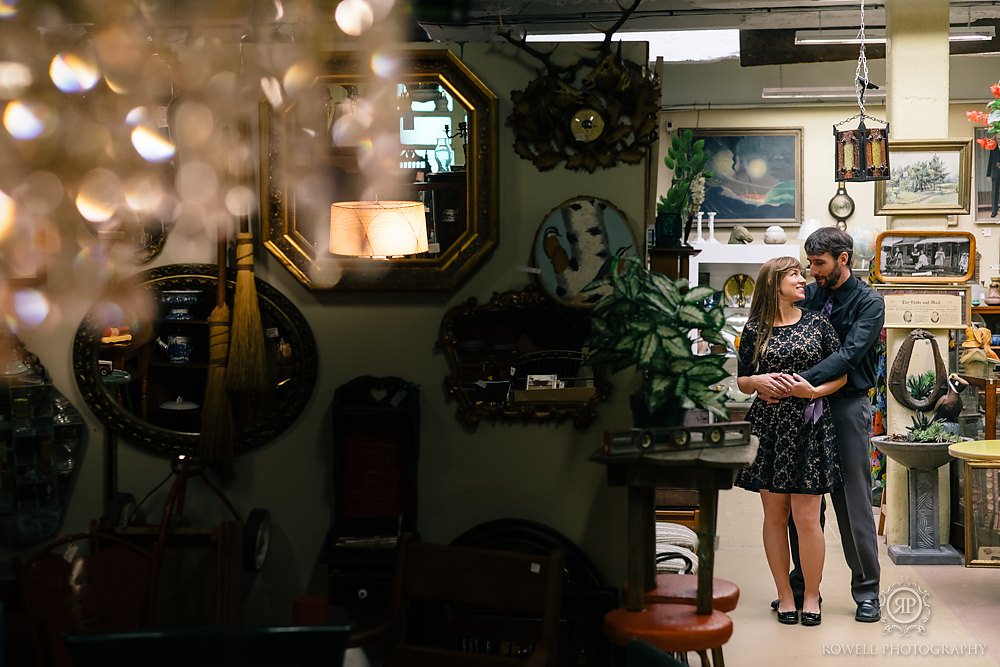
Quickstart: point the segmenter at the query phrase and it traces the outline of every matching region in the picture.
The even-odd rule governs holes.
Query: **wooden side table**
[[[606,455],[599,449],[590,459],[607,466],[608,484],[616,486],[626,486],[628,491],[628,514],[627,521],[628,541],[626,607],[630,612],[643,610],[645,591],[655,587],[655,533],[654,492],[656,488],[693,488],[698,490],[700,509],[697,528],[699,545],[697,614],[712,614],[712,587],[716,534],[718,490],[732,488],[738,470],[754,461],[758,440],[754,436],[747,445],[648,453],[640,455]]]

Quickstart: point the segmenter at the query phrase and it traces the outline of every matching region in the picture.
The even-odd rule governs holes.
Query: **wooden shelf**
[[[971,309],[972,314],[987,315],[1000,315],[1000,305],[987,305],[985,306],[972,306]]]

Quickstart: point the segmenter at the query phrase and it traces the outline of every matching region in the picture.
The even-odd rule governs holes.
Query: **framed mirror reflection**
[[[449,50],[414,49],[401,51],[389,98],[377,96],[366,81],[368,63],[359,62],[355,53],[333,53],[326,59],[324,70],[312,81],[311,93],[276,109],[264,101],[261,107],[261,185],[262,235],[265,246],[293,276],[308,288],[365,291],[404,290],[449,290],[458,285],[491,254],[497,242],[497,96]],[[377,260],[331,254],[331,203],[366,199],[423,201],[428,239],[426,252]],[[360,118],[368,113],[389,113],[392,117],[386,125],[398,129],[399,159],[386,171],[385,184],[374,194],[363,167],[368,155]]]
[[[90,310],[77,330],[73,351],[74,374],[84,400],[104,425],[141,448],[163,456],[196,455],[209,366],[209,316],[215,305],[217,265],[161,265],[136,276],[136,288],[99,302]],[[268,443],[291,425],[307,404],[315,385],[318,366],[316,344],[307,321],[296,307],[271,285],[256,277],[258,301],[264,333],[268,370],[271,380],[266,394],[251,398],[234,394],[232,403],[238,431],[236,453],[241,454]],[[227,302],[233,303],[235,272],[230,272],[226,282]]]

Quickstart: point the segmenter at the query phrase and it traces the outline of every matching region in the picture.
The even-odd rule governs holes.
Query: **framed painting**
[[[540,285],[547,295],[566,307],[591,308],[610,291],[610,287],[583,291],[587,286],[606,271],[611,258],[618,256],[636,256],[637,252],[636,238],[623,212],[609,201],[595,197],[579,196],[562,202],[546,214],[537,230],[532,252],[532,259]]]
[[[801,223],[802,191],[801,128],[775,128],[771,129],[692,129],[695,139],[704,139],[707,158],[706,169],[712,176],[707,180],[703,212],[716,212],[715,226],[739,224],[746,226],[760,226],[795,224]]]
[[[894,230],[888,230],[879,234],[876,241],[875,276],[880,282],[916,284],[937,283],[964,283],[971,279],[974,273],[976,248],[975,237],[972,233],[963,231]]]
[[[990,151],[979,149],[973,144],[973,211],[974,221],[978,223],[999,223],[998,210],[1000,206],[1000,147]],[[975,127],[975,140],[986,138],[986,127]]]
[[[889,181],[876,181],[875,186],[875,215],[929,215],[968,214],[970,210],[972,140],[954,139],[926,140],[889,140],[891,175]]]

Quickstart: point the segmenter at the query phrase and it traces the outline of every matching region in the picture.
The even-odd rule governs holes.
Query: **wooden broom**
[[[252,232],[241,230],[237,235],[235,255],[237,272],[233,311],[233,323],[229,362],[226,374],[226,385],[231,391],[242,392],[248,395],[257,395],[265,393],[269,387],[269,382],[265,344],[253,269],[253,255],[254,249]],[[249,229],[249,216],[246,223]]]
[[[202,408],[200,435],[198,443],[198,455],[200,460],[220,473],[229,474],[235,454],[236,427],[229,395],[225,385],[230,334],[230,310],[226,302],[226,230],[220,224],[217,255],[218,269],[216,304],[209,316],[209,365],[205,393]]]

